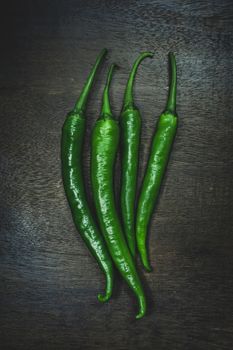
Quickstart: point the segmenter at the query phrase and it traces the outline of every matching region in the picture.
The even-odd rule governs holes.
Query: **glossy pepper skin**
[[[72,213],[73,219],[77,229],[85,242],[91,253],[95,258],[106,276],[106,291],[105,295],[98,294],[98,299],[102,302],[106,301],[111,297],[113,285],[113,266],[112,261],[103,238],[93,218],[87,202],[84,185],[82,159],[82,153],[85,129],[85,110],[87,99],[95,77],[98,68],[102,62],[107,51],[104,48],[100,53],[91,71],[73,111],[68,114],[63,126],[62,135],[61,147],[62,167],[63,181],[66,194]]]
[[[133,96],[133,86],[138,67],[142,60],[148,57],[153,57],[153,54],[149,52],[142,52],[133,64],[126,87],[124,96],[123,105],[120,117],[122,154],[122,165],[121,188],[121,211],[124,231],[129,248],[132,255],[135,259],[136,248],[135,227],[135,203],[137,180],[138,163],[141,126],[141,117],[140,112],[134,103]]]
[[[114,166],[119,142],[119,127],[117,122],[113,117],[109,101],[109,87],[111,80],[114,66],[113,64],[110,68],[105,89],[104,89],[102,110],[101,114],[94,127],[92,135],[91,154],[91,175],[94,200],[99,223],[111,256],[117,268],[122,276],[137,296],[139,303],[139,312],[136,318],[142,318],[146,311],[146,302],[144,292],[131,255],[126,242],[118,216],[115,203],[113,181]]]
[[[174,54],[170,53],[169,55],[171,70],[171,77],[169,91],[169,96],[165,110],[159,118],[155,134],[153,138],[150,154],[139,198],[138,204],[136,226],[136,237],[138,250],[144,267],[147,271],[151,271],[151,267],[149,263],[146,245],[146,239],[148,227],[159,192],[162,180],[166,167],[173,142],[176,133],[177,125],[176,102],[176,88],[177,84],[176,73],[176,63]]]

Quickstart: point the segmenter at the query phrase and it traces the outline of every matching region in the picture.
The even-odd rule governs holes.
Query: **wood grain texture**
[[[29,1],[10,2],[1,13],[0,98],[0,184],[1,188],[0,207],[0,346],[2,350],[51,349],[100,349],[219,350],[232,349],[233,339],[233,167],[233,115],[232,111],[233,33],[233,2],[229,0],[188,1],[174,0],[94,0],[61,0],[49,1]],[[66,114],[72,106],[101,47],[109,48],[108,60],[101,70],[89,101],[84,166],[87,177],[87,190],[91,201],[89,169],[89,139],[92,126],[99,113],[101,96],[108,65],[114,61],[121,67],[114,76],[111,92],[112,103],[115,114],[119,114],[125,85],[129,70],[138,53],[144,50],[155,51],[154,60],[145,60],[138,71],[135,87],[135,100],[142,113],[143,127],[140,160],[140,186],[156,122],[165,104],[168,87],[168,52],[172,50],[176,53],[178,68],[178,99],[179,129],[150,230],[150,256],[155,270],[150,274],[141,272],[149,302],[149,313],[141,322],[134,319],[137,306],[134,297],[122,281],[117,279],[114,297],[107,305],[101,305],[97,300],[97,293],[104,287],[104,278],[75,230],[62,185],[60,165],[60,146],[61,128]],[[119,186],[120,169],[118,164],[116,170],[116,185]]]

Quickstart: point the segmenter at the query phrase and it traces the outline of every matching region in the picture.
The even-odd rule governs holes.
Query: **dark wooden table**
[[[1,171],[0,222],[1,226],[0,245],[0,350],[53,349],[112,349],[221,350],[233,348],[233,101],[232,87],[233,75],[233,4],[232,0],[186,1],[176,0],[110,1],[76,0],[38,1],[9,2],[1,11],[0,98],[1,135],[0,139]],[[179,128],[160,196],[150,228],[150,255],[154,271],[150,275],[142,272],[150,310],[143,320],[134,320],[137,307],[135,298],[124,283],[117,277],[114,296],[108,304],[102,306],[97,300],[97,293],[103,289],[104,277],[75,230],[63,189],[60,167],[60,145],[61,129],[66,113],[71,109],[98,52],[103,47],[109,48],[109,56],[99,75],[88,105],[87,138],[84,155],[88,194],[91,201],[89,170],[89,140],[91,128],[99,113],[101,95],[108,65],[114,61],[121,67],[114,76],[111,94],[114,113],[119,116],[123,92],[130,67],[139,53],[144,50],[155,51],[154,59],[144,61],[138,72],[135,88],[135,100],[142,113],[143,127],[140,161],[140,184],[147,159],[151,139],[157,119],[164,107],[168,88],[168,51],[176,52],[178,67],[178,100]],[[117,164],[116,175],[119,184],[120,169]]]

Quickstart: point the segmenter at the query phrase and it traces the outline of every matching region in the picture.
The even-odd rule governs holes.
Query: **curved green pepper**
[[[154,137],[152,143],[150,154],[142,186],[138,204],[136,224],[136,235],[137,245],[144,268],[148,271],[152,270],[151,269],[148,258],[146,246],[146,239],[149,223],[159,192],[162,180],[166,167],[173,142],[176,133],[177,125],[176,102],[176,91],[177,85],[175,56],[171,53],[169,54],[171,69],[171,77],[168,100],[165,110],[160,116]]]
[[[91,174],[93,193],[95,205],[100,226],[110,253],[115,264],[120,273],[137,296],[140,310],[136,318],[142,318],[146,311],[146,302],[144,292],[130,252],[127,245],[117,213],[115,203],[113,181],[113,172],[119,141],[119,129],[118,122],[113,117],[109,101],[109,87],[111,80],[114,67],[113,64],[110,68],[103,96],[103,102],[101,114],[94,127],[92,135],[91,150]]]
[[[107,52],[105,48],[100,53],[89,75],[79,98],[76,103],[74,110],[69,113],[63,126],[61,146],[62,170],[64,186],[67,198],[71,209],[74,222],[82,238],[85,242],[90,251],[97,261],[99,265],[105,274],[106,278],[106,294],[104,295],[99,294],[98,299],[102,302],[106,301],[111,297],[113,285],[113,265],[103,238],[96,225],[88,205],[84,185],[82,159],[82,155],[85,127],[85,117],[84,113],[86,108],[87,99],[95,77],[98,68]]]
[[[130,251],[133,257],[135,257],[136,246],[135,237],[135,201],[137,181],[138,162],[141,127],[141,117],[140,112],[133,102],[133,85],[138,67],[142,60],[148,57],[153,57],[153,54],[149,52],[145,52],[140,54],[134,63],[130,73],[125,92],[122,110],[120,118],[121,130],[122,156],[122,166],[121,189],[121,209],[124,231]]]

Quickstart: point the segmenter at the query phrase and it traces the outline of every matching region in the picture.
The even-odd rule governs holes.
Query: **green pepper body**
[[[117,268],[122,276],[137,296],[139,303],[139,312],[136,318],[142,318],[146,311],[146,302],[144,293],[141,282],[125,239],[116,208],[114,194],[113,178],[114,176],[114,167],[119,141],[119,127],[117,121],[113,119],[108,98],[108,92],[112,71],[114,66],[111,66],[108,77],[108,80],[104,92],[102,112],[94,127],[92,134],[91,153],[91,174],[93,193],[96,210],[100,226],[112,258]]]
[[[152,143],[149,160],[146,171],[141,190],[141,193],[138,204],[136,227],[137,246],[145,269],[149,271],[151,270],[148,259],[146,245],[146,239],[150,220],[159,192],[161,186],[161,182],[167,165],[169,155],[177,127],[177,117],[169,113],[165,113],[160,116],[155,136]]]
[[[141,127],[141,116],[138,108],[134,105],[133,96],[133,85],[138,67],[142,60],[148,57],[153,57],[153,54],[149,52],[141,53],[134,63],[126,86],[122,110],[120,117],[121,133],[122,161],[121,192],[121,211],[124,231],[129,248],[132,255],[134,258],[136,253],[135,232],[135,204],[137,181],[139,151]]]
[[[61,150],[63,182],[66,194],[71,210],[74,222],[78,231],[92,254],[105,274],[106,278],[106,291],[105,295],[98,294],[98,299],[103,302],[108,300],[111,297],[113,285],[113,266],[112,261],[103,238],[96,225],[89,208],[86,196],[82,168],[83,170],[82,161],[83,144],[85,131],[85,117],[84,112],[87,100],[97,69],[101,62],[107,50],[103,50],[100,54],[89,76],[82,92],[73,111],[68,114],[63,126],[62,133]]]
[[[146,245],[146,240],[148,229],[148,227],[159,192],[171,149],[177,129],[177,116],[175,111],[176,99],[176,66],[174,54],[170,54],[170,61],[172,70],[172,74],[167,105],[165,111],[159,118],[158,124],[153,139],[148,162],[142,185],[138,203],[136,225],[136,237],[138,250],[144,267],[147,271],[151,271],[151,267],[149,263]]]
[[[130,251],[133,257],[135,257],[136,250],[135,229],[135,202],[137,181],[138,161],[140,139],[141,125],[141,118],[139,110],[135,109],[130,109],[122,113],[120,121],[121,129],[122,163],[121,194],[121,211],[124,231]]]

